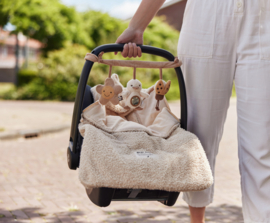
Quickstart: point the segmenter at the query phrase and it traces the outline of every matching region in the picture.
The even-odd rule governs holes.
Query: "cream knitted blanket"
[[[144,120],[143,124],[128,120],[127,118],[113,115],[106,115],[104,107],[97,101],[85,109],[82,114],[82,118],[79,128],[80,132],[84,138],[80,159],[79,178],[81,182],[86,188],[107,187],[114,188],[155,189],[180,192],[181,191],[197,191],[205,189],[212,185],[213,179],[210,167],[204,151],[198,138],[193,134],[180,128],[178,119],[171,113],[169,108],[164,104],[160,112],[154,114],[148,114],[148,118],[145,119],[146,115],[139,117],[142,113],[149,110],[138,111],[137,115],[140,120]],[[155,106],[153,102],[154,94],[150,94],[149,103],[144,101],[144,106],[149,108],[149,105]],[[153,106],[152,111],[155,111]]]

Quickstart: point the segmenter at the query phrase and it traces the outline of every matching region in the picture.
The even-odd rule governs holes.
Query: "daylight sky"
[[[62,3],[71,6],[75,6],[79,11],[83,11],[89,9],[99,10],[104,12],[108,12],[111,15],[122,19],[126,19],[132,17],[139,5],[141,1],[142,0],[61,0]]]

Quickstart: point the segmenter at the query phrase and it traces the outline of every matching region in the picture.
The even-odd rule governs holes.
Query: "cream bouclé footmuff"
[[[212,185],[213,179],[210,167],[205,153],[200,142],[196,136],[180,127],[179,119],[172,114],[166,99],[160,101],[159,110],[155,109],[156,103],[154,91],[154,87],[147,89],[141,89],[150,96],[145,98],[141,104],[142,110],[134,109],[126,110],[119,105],[114,105],[110,102],[103,106],[99,101],[99,97],[94,86],[91,90],[95,100],[96,101],[83,111],[79,130],[84,139],[81,153],[79,173],[79,178],[82,184],[88,189],[102,187],[162,190],[179,192],[182,191],[197,191],[206,189]],[[115,73],[112,77],[116,84],[120,84],[118,77]]]

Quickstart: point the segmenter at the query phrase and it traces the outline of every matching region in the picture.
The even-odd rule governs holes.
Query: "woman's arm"
[[[163,4],[166,1],[164,0],[142,0],[142,1],[136,12],[130,22],[129,27],[134,30],[136,30],[143,33],[146,28],[159,9]]]
[[[142,0],[141,4],[140,5],[135,14],[131,20],[127,29],[120,35],[116,41],[116,43],[127,43],[129,44],[125,44],[124,48],[121,54],[122,54],[123,58],[128,56],[129,58],[134,57],[141,56],[141,49],[135,45],[138,44],[143,44],[143,33],[146,28],[159,9],[163,4],[166,0]]]

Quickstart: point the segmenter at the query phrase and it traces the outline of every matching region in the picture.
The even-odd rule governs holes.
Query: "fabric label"
[[[154,154],[149,152],[143,151],[138,151],[136,152],[135,152],[138,157],[142,157],[147,158],[153,156]]]

